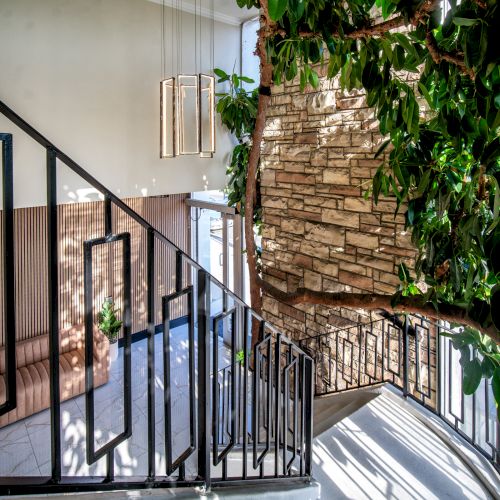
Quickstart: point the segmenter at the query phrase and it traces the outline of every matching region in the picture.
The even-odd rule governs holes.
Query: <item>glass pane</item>
[[[198,107],[198,77],[194,75],[178,75],[178,113],[177,117],[178,121],[177,133],[178,145],[178,154],[199,154],[199,136]]]
[[[175,156],[174,131],[174,111],[175,107],[174,103],[175,95],[175,78],[170,78],[161,82],[161,113],[160,158],[166,158]]]
[[[235,289],[235,280],[234,257],[234,232],[233,228],[234,226],[234,222],[232,218],[228,217],[227,220],[227,240],[226,245],[228,257],[227,259],[228,265],[228,270],[227,277],[228,275],[227,284],[228,288],[234,292],[238,293],[238,290]]]
[[[198,229],[197,234],[197,257],[199,264],[203,266],[206,270],[222,283],[223,281],[223,249],[222,226],[223,220],[220,212],[205,209],[201,209],[198,214],[199,218],[197,224]],[[222,310],[222,294],[218,288],[211,293],[212,305],[212,315]]]
[[[200,157],[211,157],[215,151],[215,131],[214,108],[214,78],[210,76],[201,74],[200,77],[200,120],[201,146]]]

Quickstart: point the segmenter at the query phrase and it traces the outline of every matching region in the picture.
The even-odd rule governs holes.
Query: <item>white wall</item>
[[[225,165],[233,140],[218,126],[216,156],[211,160],[192,156],[159,160],[159,83],[161,79],[161,6],[144,0],[0,0],[0,98],[60,148],[119,196],[146,196],[223,188],[225,180]],[[45,204],[44,151],[0,116],[0,132],[14,132],[15,166],[15,203],[17,207]],[[240,64],[240,27],[215,22],[215,65],[229,72]],[[63,167],[61,171],[59,186],[60,202],[85,200],[87,185]],[[183,13],[183,72],[194,72],[194,16]],[[167,77],[171,71],[170,22],[171,10],[166,10]],[[210,71],[209,40],[206,36],[204,43],[202,71]],[[202,18],[203,33],[207,34],[210,20]],[[90,191],[88,198],[96,198]]]

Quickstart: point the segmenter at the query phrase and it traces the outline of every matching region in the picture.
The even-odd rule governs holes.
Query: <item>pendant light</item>
[[[165,19],[165,0],[163,0],[162,11],[162,78],[160,89],[160,158],[173,158],[180,155],[198,155],[202,158],[212,158],[215,151],[215,79],[213,75],[198,72],[201,62],[201,37],[202,33],[201,24],[201,0],[195,0],[195,19],[194,56],[195,74],[183,74],[182,44],[183,40],[182,0],[178,0],[172,5],[170,29],[171,39],[171,62],[172,76],[174,72],[174,57],[177,76],[165,77],[166,60],[165,37],[166,26]],[[210,35],[210,73],[213,68],[214,40],[214,15],[213,0],[210,0],[211,4]]]

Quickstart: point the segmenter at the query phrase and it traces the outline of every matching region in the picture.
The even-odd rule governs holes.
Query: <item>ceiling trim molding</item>
[[[217,12],[214,12],[213,15],[215,21],[221,22],[229,25],[236,26],[240,26],[244,22],[256,16],[253,14],[247,19],[241,19],[231,16]],[[182,2],[181,5],[180,10],[190,14],[195,14],[195,5]],[[202,15],[202,17],[212,19],[212,14],[211,10],[205,7],[199,7],[197,13]],[[176,0],[165,0],[165,6],[171,8],[176,8]],[[163,5],[163,0],[148,0],[151,2],[161,5]]]

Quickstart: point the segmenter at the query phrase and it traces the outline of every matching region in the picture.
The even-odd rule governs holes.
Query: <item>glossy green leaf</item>
[[[284,14],[286,10],[287,6],[287,0],[268,0],[268,7],[269,15],[273,21],[278,21]]]
[[[463,393],[467,395],[471,395],[475,392],[479,385],[482,377],[482,368],[480,363],[478,359],[474,358],[463,366],[463,380],[462,387]]]

